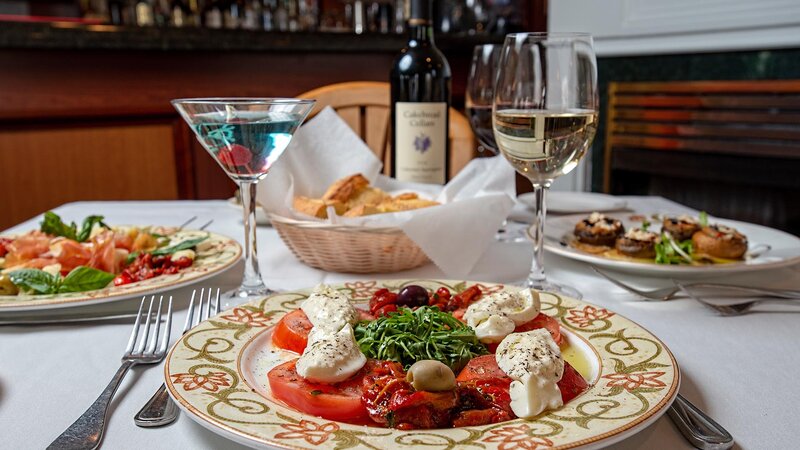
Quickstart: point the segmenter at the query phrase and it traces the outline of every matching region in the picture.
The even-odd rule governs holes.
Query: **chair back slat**
[[[390,84],[383,82],[360,81],[340,83],[324,86],[301,94],[297,97],[314,99],[318,100],[309,117],[313,117],[326,106],[331,106],[365,142],[370,148],[384,163],[384,174],[391,174],[390,147]],[[464,115],[450,107],[449,141],[450,139],[449,173],[451,179],[476,155],[476,141],[468,121]]]

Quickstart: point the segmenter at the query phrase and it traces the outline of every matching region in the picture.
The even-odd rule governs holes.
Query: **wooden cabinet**
[[[2,198],[1,229],[64,203],[77,200],[114,200],[121,199],[166,200],[179,198],[179,179],[176,169],[176,155],[173,136],[175,127],[173,123],[157,123],[39,127],[0,131],[0,165],[2,172],[0,179],[0,191]]]

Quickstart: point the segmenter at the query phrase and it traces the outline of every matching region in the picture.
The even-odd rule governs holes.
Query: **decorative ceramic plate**
[[[621,198],[605,194],[590,192],[554,191],[547,192],[547,208],[548,212],[565,214],[570,213],[590,213],[594,211],[601,212],[620,210],[627,207],[627,201]],[[533,208],[533,193],[526,193],[518,196],[518,200],[530,208]]]
[[[240,259],[242,251],[241,246],[233,239],[206,231],[182,230],[171,236],[178,241],[203,236],[209,237],[202,245],[202,251],[198,249],[196,258],[192,266],[182,270],[176,274],[162,275],[143,281],[120,286],[111,286],[103,289],[83,292],[43,295],[26,295],[0,296],[0,313],[8,311],[36,311],[73,306],[78,306],[122,300],[150,293],[156,293],[194,283],[222,272],[230,268]]]
[[[476,448],[505,450],[551,448],[596,448],[608,446],[645,428],[665,412],[677,394],[680,376],[676,361],[666,346],[650,333],[629,320],[605,309],[578,300],[542,294],[542,311],[559,320],[574,355],[585,363],[582,371],[592,386],[560,409],[544,413],[534,420],[519,419],[490,425],[459,428],[406,431],[341,423],[305,414],[289,408],[272,396],[267,379],[267,372],[277,364],[298,356],[270,345],[273,327],[284,314],[297,308],[312,289],[283,293],[226,311],[194,328],[177,342],[166,359],[165,378],[169,393],[191,418],[210,430],[242,444],[257,448],[360,449],[412,449],[424,446],[437,449]],[[359,303],[366,303],[374,291],[384,287],[394,290],[408,284],[418,284],[433,290],[443,286],[458,293],[471,284],[479,284],[484,292],[496,292],[505,289],[501,284],[424,280],[386,281],[357,281],[334,286]]]
[[[573,237],[573,231],[576,223],[585,218],[588,214],[576,214],[567,216],[551,217],[546,220],[544,246],[545,250],[571,259],[587,262],[597,266],[619,271],[643,275],[667,277],[710,277],[723,274],[764,270],[768,270],[800,263],[800,238],[778,230],[755,224],[723,219],[709,218],[710,222],[736,228],[748,238],[749,251],[753,256],[739,262],[720,264],[698,265],[665,265],[646,262],[613,259],[585,252],[571,246],[569,242]],[[630,213],[611,213],[606,215],[620,220],[627,229],[638,226],[642,223],[633,221],[629,217],[642,214]],[[660,223],[652,223],[655,230],[660,230]]]

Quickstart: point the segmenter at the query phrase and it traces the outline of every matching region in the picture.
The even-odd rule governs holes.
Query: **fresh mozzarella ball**
[[[509,334],[498,346],[495,357],[500,369],[513,380],[510,387],[511,408],[519,418],[533,418],[545,410],[559,407],[563,404],[560,391],[557,384],[563,375],[564,363],[559,348],[548,331],[544,329],[536,329],[528,332]]]
[[[333,384],[342,381],[352,376],[362,368],[367,360],[363,353],[361,352],[355,339],[351,324],[346,324],[339,331],[331,333],[321,328],[315,326],[310,332],[308,345],[295,365],[299,375],[312,382]]]
[[[539,314],[541,306],[538,292],[531,289],[525,288],[516,293],[508,292],[501,292],[493,294],[470,305],[464,315],[464,319],[476,332],[477,337],[484,343],[495,343],[500,341],[507,335],[512,332],[517,325],[521,325],[532,320]]]
[[[346,295],[326,285],[321,284],[317,286],[309,297],[302,303],[301,308],[306,314],[310,321],[315,327],[319,327],[331,332],[338,331],[346,324],[355,324],[360,319],[357,311],[351,304]]]

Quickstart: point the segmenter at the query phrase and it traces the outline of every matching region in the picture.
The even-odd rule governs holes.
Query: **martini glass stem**
[[[533,244],[534,254],[527,283],[529,287],[541,288],[545,284],[546,278],[543,260],[544,255],[543,242],[543,233],[546,214],[546,192],[547,188],[543,185],[534,183],[533,188],[534,200],[533,204],[534,210],[534,216],[532,224],[528,231]]]
[[[245,232],[244,243],[245,261],[244,276],[238,295],[242,296],[267,293],[267,289],[263,281],[260,271],[257,256],[256,221],[256,194],[257,182],[253,181],[240,181],[239,184],[241,199],[243,208],[243,219]]]

